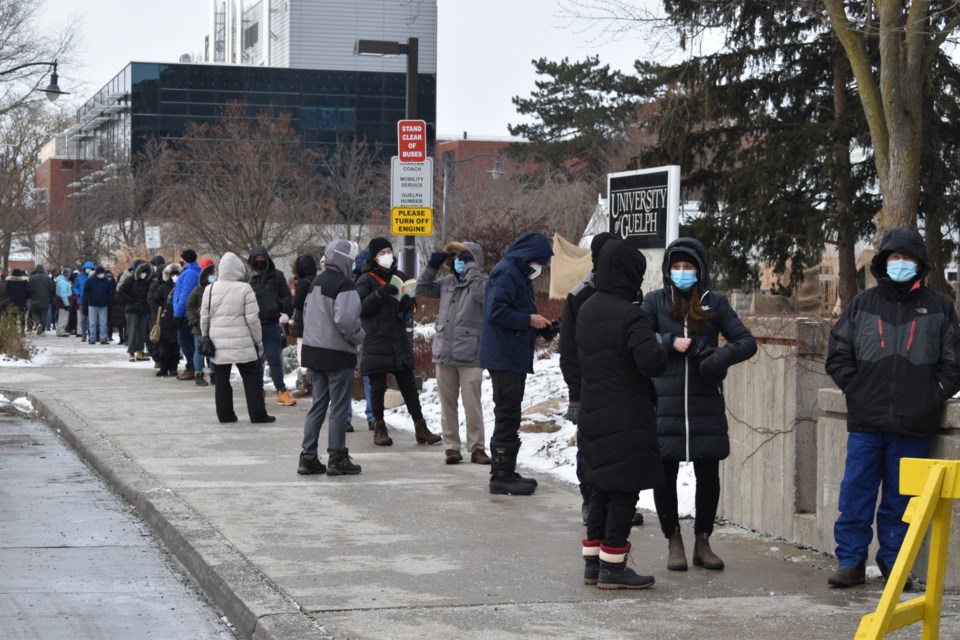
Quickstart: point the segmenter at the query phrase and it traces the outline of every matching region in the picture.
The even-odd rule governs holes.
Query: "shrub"
[[[15,307],[8,307],[0,316],[0,353],[9,358],[24,360],[29,360],[37,353],[37,349],[31,345],[26,338],[20,331],[19,310]]]

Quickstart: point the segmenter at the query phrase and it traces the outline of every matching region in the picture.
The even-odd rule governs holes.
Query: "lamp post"
[[[446,246],[447,242],[447,220],[449,205],[449,186],[450,174],[454,164],[462,163],[485,157],[493,157],[496,159],[493,169],[486,171],[494,180],[498,179],[505,174],[501,167],[501,157],[499,153],[482,153],[460,159],[454,159],[449,155],[445,155],[443,167],[443,186],[442,203],[441,226],[441,246]]]
[[[56,101],[60,95],[68,95],[68,93],[61,91],[58,85],[57,60],[50,62],[41,61],[22,64],[6,70],[0,70],[0,76],[6,75],[25,68],[33,66],[49,66],[51,69],[50,82],[46,88],[37,90],[44,92],[50,102]]]
[[[354,55],[393,56],[406,55],[406,86],[405,119],[416,119],[418,108],[418,38],[412,37],[405,42],[360,39],[355,42]],[[414,236],[403,236],[403,245],[404,268],[411,277],[416,276],[416,249]]]

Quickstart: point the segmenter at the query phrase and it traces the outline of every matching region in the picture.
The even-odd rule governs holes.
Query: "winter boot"
[[[881,558],[877,557],[876,559],[877,565],[881,573],[884,583],[888,582],[890,576],[891,570],[886,563]],[[904,584],[903,591],[913,591],[913,575],[908,574]]]
[[[840,588],[847,588],[865,583],[865,561],[861,560],[856,566],[840,566],[828,579],[828,583],[831,587]]]
[[[277,404],[281,406],[291,406],[296,405],[296,401],[292,398],[290,392],[285,389],[277,391],[276,395],[277,399]]]
[[[491,460],[483,448],[474,450],[471,454],[471,463],[474,463],[483,465],[487,465],[491,464]]]
[[[195,372],[193,368],[188,367],[181,373],[176,376],[178,380],[185,381],[189,380],[193,380],[195,376]]]
[[[681,531],[678,527],[668,538],[668,554],[667,569],[673,571],[688,571],[688,564],[685,556],[685,552]]]
[[[312,398],[312,384],[304,384],[300,389],[296,390],[292,393],[292,398]]]
[[[582,540],[582,553],[585,563],[583,583],[586,585],[597,585],[600,567],[599,555],[602,542],[599,540]]]
[[[143,351],[140,351],[136,352],[136,360],[139,361],[145,361],[149,359],[144,353]]]
[[[130,362],[134,362],[135,360],[136,359],[134,354],[129,354],[129,360]]]
[[[626,547],[609,547],[601,544],[599,558],[600,564],[597,585],[600,589],[608,590],[619,589],[643,589],[652,587],[655,581],[653,576],[645,576],[637,574],[634,570],[626,566],[631,546],[628,542]]]
[[[215,371],[211,370],[208,376],[210,385],[214,385],[215,383]]]
[[[415,436],[417,444],[428,444],[432,445],[440,443],[442,440],[441,435],[432,433],[428,428],[424,419],[422,418],[415,421]]]
[[[208,382],[204,378],[204,372],[200,372],[195,375],[195,384],[198,386],[208,386]]]
[[[711,570],[724,570],[724,562],[712,550],[709,543],[709,538],[710,534],[704,533],[698,533],[695,537],[695,545],[693,553],[693,564]]]
[[[385,422],[381,419],[377,419],[373,421],[374,429],[373,440],[375,445],[380,446],[391,446],[393,443],[392,439],[388,434]]]
[[[509,495],[532,495],[537,486],[521,478],[515,473],[516,455],[519,449],[520,443],[504,445],[491,440],[492,461],[489,488],[490,494]]]
[[[328,459],[327,475],[331,476],[344,475],[355,475],[361,473],[361,466],[353,463],[352,459],[349,455],[349,451],[345,448],[343,451],[332,454]]]
[[[301,452],[299,459],[299,463],[297,473],[301,475],[321,474],[325,473],[327,469],[318,458],[308,459]]]

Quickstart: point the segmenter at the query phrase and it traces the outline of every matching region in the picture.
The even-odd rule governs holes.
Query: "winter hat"
[[[205,268],[214,264],[214,261],[209,256],[205,256],[204,258],[200,260],[199,265],[201,269],[205,269]]]
[[[670,267],[679,262],[686,262],[697,266],[697,271],[699,271],[699,267],[700,261],[692,254],[683,250],[675,250],[670,253],[669,263]]]
[[[150,260],[150,264],[154,265],[156,267],[162,267],[165,263],[165,259],[159,255],[154,257]]]
[[[385,237],[377,237],[372,239],[371,239],[368,245],[368,250],[371,258],[375,258],[380,251],[388,248],[393,250],[393,246]]]
[[[106,271],[105,270],[103,266],[97,266],[95,270],[95,275],[102,274]]]
[[[68,277],[70,276],[72,271],[71,271],[70,267],[63,267],[60,271],[61,275]]]
[[[197,258],[196,252],[192,249],[186,249],[179,255],[183,260],[188,263],[192,263],[196,262]]]
[[[617,238],[616,234],[608,232],[601,232],[603,233],[596,234],[591,241],[590,248],[592,261],[595,266],[599,257],[600,252],[604,244],[609,240]]]

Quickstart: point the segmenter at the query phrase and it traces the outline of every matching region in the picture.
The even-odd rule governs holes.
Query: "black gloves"
[[[395,295],[398,293],[397,287],[391,284],[387,284],[380,286],[377,290],[377,294],[382,298]]]
[[[699,369],[700,373],[705,379],[715,382],[719,382],[725,379],[727,371],[727,366],[723,359],[723,354],[715,348],[710,347],[712,350],[709,355],[702,357],[699,363]]]
[[[560,332],[560,320],[555,320],[548,326],[537,330],[537,335],[547,341],[554,339]]]
[[[580,401],[570,401],[565,416],[566,419],[576,425],[578,421],[580,409]]]
[[[448,256],[443,252],[433,252],[430,257],[427,265],[435,269],[439,269]]]
[[[404,296],[399,302],[398,308],[401,313],[405,314],[412,310],[415,304],[415,299],[409,296]]]
[[[462,252],[458,257],[465,263],[473,262],[474,258],[471,253],[467,252]]]

